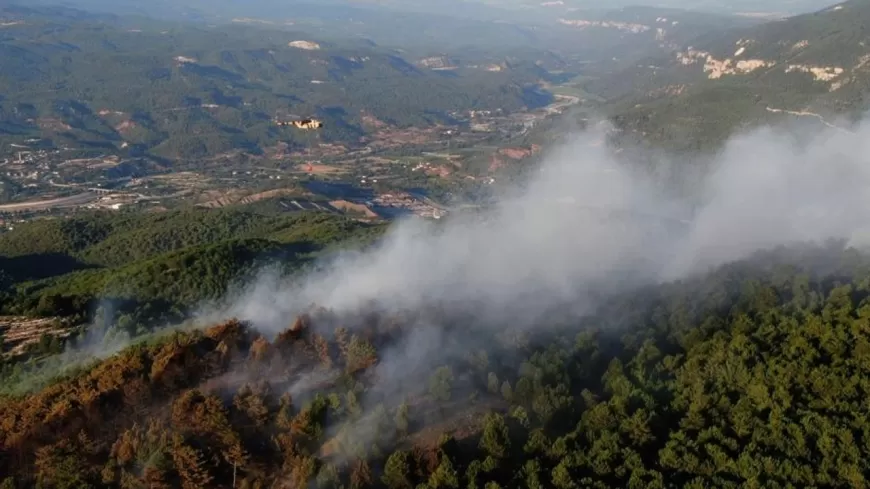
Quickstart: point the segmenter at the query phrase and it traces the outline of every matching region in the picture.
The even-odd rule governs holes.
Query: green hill
[[[302,135],[274,126],[276,116],[319,117],[325,121],[322,140],[354,142],[366,131],[361,122],[363,111],[396,126],[422,125],[444,120],[451,111],[499,108],[512,111],[549,102],[548,96],[533,89],[541,70],[532,63],[516,63],[500,73],[472,67],[447,74],[417,68],[415,59],[406,59],[395,51],[360,40],[339,40],[292,30],[242,25],[209,26],[193,24],[164,23],[142,18],[118,18],[57,9],[41,10],[10,6],[1,8],[0,55],[4,67],[0,76],[0,144],[22,143],[31,138],[43,138],[42,146],[96,147],[113,151],[144,152],[168,158],[197,158],[241,148],[253,152],[282,140],[304,141]],[[290,46],[294,41],[310,41],[318,50]]]
[[[0,263],[5,275],[3,309],[9,314],[84,316],[92,313],[96,304],[105,300],[126,304],[122,309],[137,311],[144,307],[180,311],[202,300],[219,298],[233,281],[267,263],[279,261],[289,268],[302,266],[315,254],[341,242],[347,244],[348,240],[364,243],[380,233],[384,226],[366,224],[326,213],[282,213],[262,210],[258,207],[235,207],[173,211],[162,213],[95,214],[62,219],[39,220],[17,226],[14,231],[0,234]]]
[[[870,87],[870,34],[865,30],[870,18],[870,1],[854,0],[815,12],[764,24],[700,36],[676,46],[668,56],[641,59],[633,66],[591,83],[586,88],[607,95],[614,104],[609,108],[621,127],[681,149],[714,146],[737,128],[792,116],[802,117],[810,121],[839,116],[856,119],[868,108],[866,96]]]

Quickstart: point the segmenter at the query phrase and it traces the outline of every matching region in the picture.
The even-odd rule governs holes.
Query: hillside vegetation
[[[375,244],[387,227],[321,212],[286,212],[272,199],[251,205],[148,211],[86,212],[16,224],[0,238],[0,489],[542,489],[863,488],[870,483],[870,252],[838,241],[777,247],[677,281],[634,287],[614,275],[612,288],[567,280],[544,292],[497,282],[502,275],[497,254],[441,277],[402,276],[409,289],[363,302],[396,275],[429,272],[402,259],[352,263],[378,266],[378,275],[330,274],[341,286],[305,275],[333,250]],[[371,42],[315,39],[320,49],[291,48],[300,37],[284,27],[269,32],[246,26],[213,27],[130,21],[65,10],[0,9],[13,22],[0,28],[0,56],[10,61],[0,72],[0,143],[35,136],[49,138],[47,144],[92,144],[182,158],[200,158],[233,148],[258,148],[279,137],[269,121],[271,111],[304,112],[327,119],[326,139],[353,140],[364,130],[360,118],[366,112],[394,125],[433,123],[448,111],[490,107],[518,109],[545,95],[528,91],[546,68],[505,60],[501,73],[464,65],[450,74],[428,69]],[[863,104],[865,20],[870,21],[870,2],[854,0],[817,14],[688,39],[657,39],[651,50],[673,50],[667,59],[616,61],[618,73],[588,83],[610,91],[609,109],[622,135],[684,151],[709,151],[734,130],[777,117],[775,109],[850,111]],[[310,288],[299,293],[253,287],[241,298],[231,288],[267,267]],[[495,305],[455,299],[462,289],[441,293],[454,276],[492,287],[474,298],[495,297],[521,315],[487,314]],[[412,258],[426,254],[432,268],[457,265],[440,254],[467,253],[436,232],[409,239],[435,239],[438,251],[395,240]],[[251,322],[196,314],[204,300],[238,299]],[[195,17],[204,0],[159,1],[158,8]],[[532,157],[504,176],[518,179],[540,171]],[[650,18],[652,9],[627,9],[617,14],[626,22]],[[549,141],[556,121],[524,136]],[[592,260],[596,248],[580,246],[571,260]],[[279,314],[310,296],[328,301]],[[736,58],[764,60],[763,67],[743,70]],[[569,114],[581,128],[590,122],[585,108]],[[472,232],[472,249],[487,242]],[[516,226],[503,235],[524,239]]]
[[[533,325],[507,323],[496,329],[470,328],[468,322],[443,317],[435,365],[420,373],[402,368],[391,348],[421,330],[413,314],[392,318],[368,315],[339,317],[324,309],[287,321],[288,329],[270,340],[246,324],[232,321],[202,331],[179,333],[131,348],[32,395],[6,398],[0,405],[0,466],[7,477],[4,487],[230,487],[461,488],[554,487],[558,488],[773,487],[863,487],[869,469],[867,404],[870,256],[833,245],[826,248],[778,249],[722,268],[707,276],[635,292],[615,300],[593,317]]]
[[[64,219],[37,220],[17,226],[14,231],[0,234],[0,252],[5,278],[2,308],[6,313],[48,316],[89,316],[100,301],[116,302],[119,312],[182,312],[202,300],[220,297],[228,285],[267,263],[279,259],[288,267],[300,266],[314,254],[340,242],[364,243],[379,234],[384,226],[367,224],[325,213],[282,213],[261,205],[231,207],[220,209],[191,209],[158,213],[95,213]]]
[[[29,138],[43,138],[40,145],[94,148],[170,158],[191,158],[211,156],[232,150],[256,152],[279,141],[305,142],[304,135],[275,126],[275,117],[317,117],[326,121],[321,140],[355,143],[366,130],[362,123],[363,111],[396,126],[422,125],[447,120],[448,112],[482,109],[513,111],[550,102],[547,95],[533,89],[541,70],[532,63],[515,62],[512,69],[496,72],[471,68],[447,74],[420,69],[397,52],[359,40],[322,39],[297,31],[237,25],[215,27],[161,22],[137,18],[93,17],[83,12],[8,6],[0,9],[0,18],[4,19],[0,48],[4,68],[0,74],[0,143],[22,143]],[[307,44],[289,45],[297,41],[311,42]]]
[[[837,116],[855,120],[868,108],[866,95],[870,86],[870,36],[865,29],[870,17],[870,3],[864,0],[852,0],[815,12],[759,25],[711,33],[674,46],[668,55],[644,59],[623,70],[589,84],[586,88],[611,98],[610,111],[622,128],[676,149],[693,149],[715,146],[737,129],[787,117],[797,117],[812,123],[839,123]]]

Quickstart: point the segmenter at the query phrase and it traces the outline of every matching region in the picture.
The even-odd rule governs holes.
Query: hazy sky
[[[157,15],[173,11],[179,12],[191,7],[204,14],[253,15],[285,15],[292,10],[294,4],[341,4],[355,7],[380,5],[399,9],[467,16],[487,16],[485,10],[456,7],[464,3],[506,8],[531,7],[536,11],[559,13],[571,7],[606,9],[637,5],[656,6],[718,12],[771,12],[792,14],[815,11],[840,2],[821,0],[666,0],[561,0],[564,5],[541,6],[542,0],[443,0],[439,2],[428,0],[321,0],[317,2],[309,0],[153,0],[146,2],[139,0],[12,0],[22,4],[62,4],[84,8],[123,13],[135,11]],[[496,11],[491,15],[500,16]]]

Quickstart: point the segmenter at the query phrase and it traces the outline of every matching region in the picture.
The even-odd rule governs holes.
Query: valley
[[[119,99],[104,91],[92,99],[70,102],[61,95],[77,86],[93,94],[95,80],[84,70],[60,88],[8,85],[8,97],[28,97],[14,104],[0,101],[8,128],[1,132],[0,211],[13,220],[78,209],[162,208],[180,205],[225,205],[288,186],[287,195],[310,198],[294,184],[312,179],[340,180],[390,195],[398,193],[419,215],[434,216],[433,208],[409,197],[408,190],[427,187],[431,198],[449,207],[501,180],[502,168],[520,165],[532,151],[562,120],[604,116],[615,123],[624,143],[639,139],[680,152],[713,150],[740,121],[763,123],[790,116],[843,127],[828,120],[839,113],[854,118],[863,105],[853,97],[863,81],[864,53],[850,54],[851,64],[820,65],[814,51],[837,45],[836,36],[818,42],[819,33],[799,34],[805,16],[784,21],[796,25],[789,35],[789,53],[773,52],[774,41],[752,33],[765,27],[764,20],[640,6],[539,21],[552,26],[518,51],[519,40],[509,39],[504,46],[431,56],[431,49],[418,46],[396,58],[390,49],[349,37],[312,41],[324,27],[309,20],[279,25],[235,18],[231,22],[245,27],[191,30],[182,37],[166,39],[171,24],[150,25],[127,17],[104,16],[117,53],[141,36],[178,54],[170,65],[130,56],[128,64],[153,79],[118,78],[139,87],[158,82],[162,94],[157,99]],[[9,9],[5,15],[10,35],[35,35],[44,46],[70,41],[92,43],[82,16],[62,11]],[[384,63],[396,71],[389,80],[425,109],[404,110],[367,88],[387,81],[365,66]],[[275,126],[274,121],[315,115],[327,123],[315,137]],[[474,108],[465,103],[468,87],[484,82],[503,95]],[[292,97],[267,81],[291,66],[310,66],[291,79]],[[861,3],[845,3],[811,15],[861,19]],[[228,37],[247,44],[246,48],[203,51],[205,46]],[[60,35],[38,29],[69,17],[77,20]],[[378,11],[366,11],[365,35],[377,35]],[[766,81],[788,77],[788,90],[776,94],[765,88]],[[369,202],[350,200],[364,216],[378,215]],[[565,51],[565,42],[580,46],[593,38],[599,47]],[[253,39],[258,28],[271,37],[266,46]],[[348,27],[341,17],[327,21],[334,29]],[[717,106],[718,92],[731,92],[724,106]],[[189,84],[200,84],[196,94],[181,95]],[[279,56],[275,36],[286,40]],[[16,60],[38,54],[19,51]],[[522,27],[539,31],[537,23]],[[721,47],[731,41],[730,54]],[[618,51],[625,59],[607,56]]]
[[[277,195],[283,193],[299,198],[318,195],[301,189],[306,181],[323,179],[350,182],[368,188],[377,187],[380,195],[393,188],[425,187],[433,179],[441,186],[493,182],[487,171],[504,159],[508,161],[522,159],[532,153],[526,149],[508,147],[503,141],[523,141],[537,124],[557,117],[581,103],[577,96],[555,95],[553,103],[539,109],[511,114],[487,111],[471,111],[452,115],[459,124],[426,128],[397,129],[368,115],[364,121],[377,129],[351,147],[336,143],[321,143],[319,138],[309,141],[310,146],[295,150],[285,141],[263,149],[261,154],[234,152],[188,163],[177,160],[170,170],[147,158],[122,158],[111,153],[65,160],[65,151],[32,151],[17,146],[0,164],[0,172],[8,184],[25,189],[23,197],[0,205],[0,211],[13,219],[32,218],[62,210],[88,209],[155,208],[190,203],[207,207],[222,206],[236,202],[257,200],[259,195]],[[374,196],[362,201],[351,195],[331,195],[332,199],[351,201],[362,214],[381,216],[370,207]],[[434,209],[414,198],[388,206],[395,209],[414,207],[417,213],[432,216]]]

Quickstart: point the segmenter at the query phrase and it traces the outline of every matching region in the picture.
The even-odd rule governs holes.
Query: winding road
[[[783,113],[795,116],[804,117],[812,117],[818,119],[823,124],[831,128],[848,133],[853,133],[852,131],[833,124],[829,122],[821,115],[813,112],[805,111],[798,111],[774,108],[767,106],[766,111],[774,113]]]

